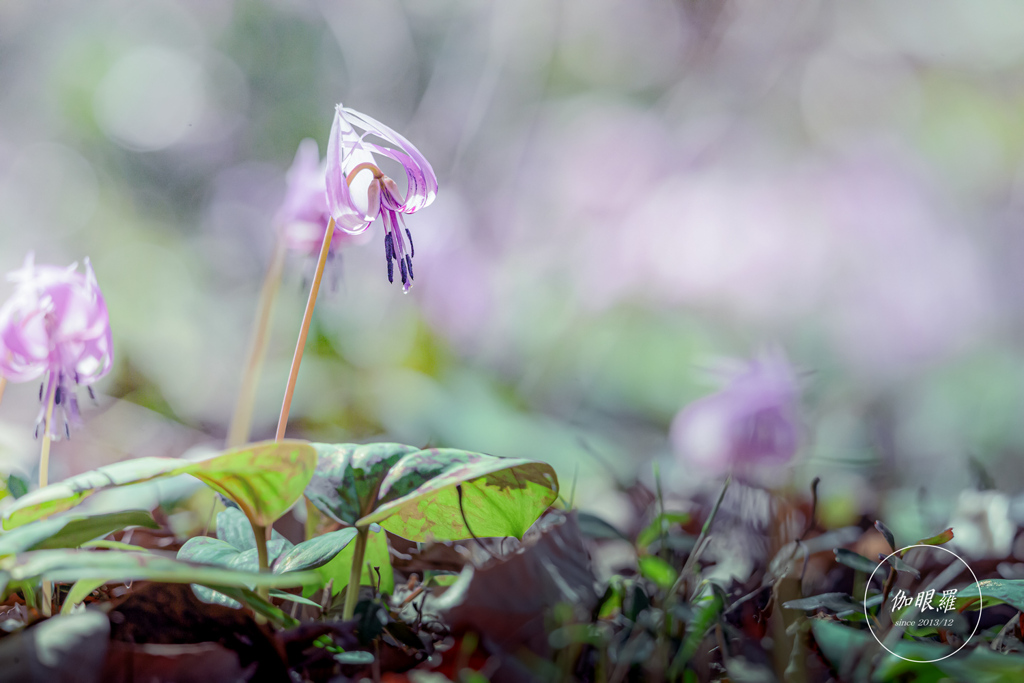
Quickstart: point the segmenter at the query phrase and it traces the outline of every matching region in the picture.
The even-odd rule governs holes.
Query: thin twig
[[[291,366],[275,437],[275,441],[281,441],[284,437],[291,405],[296,383],[317,297],[334,233],[335,225],[332,217],[326,229],[302,322]]]
[[[687,559],[679,575],[668,594],[668,600],[673,600],[706,546],[708,541],[708,534],[731,482],[731,474],[726,480],[712,509],[694,545],[693,549]]]
[[[816,516],[818,504],[818,486],[820,483],[820,477],[815,477],[811,483],[812,503],[811,513],[806,526],[799,540],[805,539],[808,534],[816,525]]]
[[[286,249],[283,240],[279,235],[261,290],[257,310],[257,315],[252,328],[243,377],[234,413],[231,420],[226,441],[226,447],[231,448],[248,443],[250,436],[253,409],[255,404],[256,390],[263,366],[269,335],[270,321],[285,262]]]

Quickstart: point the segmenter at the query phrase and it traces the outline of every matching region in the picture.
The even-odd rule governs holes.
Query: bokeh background
[[[325,150],[334,105],[341,101],[402,131],[431,160],[442,187],[435,205],[407,219],[417,245],[416,285],[408,295],[387,282],[380,225],[331,264],[297,390],[289,434],[328,441],[388,439],[543,459],[553,464],[578,504],[619,522],[630,510],[614,481],[650,480],[656,462],[667,496],[684,497],[719,484],[677,458],[668,434],[671,420],[687,403],[716,389],[706,369],[722,357],[749,357],[765,346],[783,349],[802,376],[804,440],[797,459],[774,473],[773,486],[798,490],[820,475],[824,514],[837,524],[869,511],[909,534],[935,531],[960,503],[966,515],[1016,525],[1011,499],[970,493],[990,485],[1012,496],[1024,486],[1024,235],[1020,226],[1024,201],[1024,5],[1010,0],[971,4],[946,0],[763,3],[750,0],[525,0],[501,3],[448,0],[92,2],[7,0],[0,5],[0,271],[14,270],[31,249],[39,262],[66,264],[90,256],[109,305],[117,360],[80,432],[54,446],[54,479],[133,455],[178,455],[196,444],[220,445],[233,407],[258,292],[274,242],[271,220],[285,191],[284,175],[302,138],[311,137]],[[257,406],[255,437],[272,436],[313,260],[295,253],[286,268]],[[37,386],[10,386],[0,408],[0,456],[7,471],[34,472]]]

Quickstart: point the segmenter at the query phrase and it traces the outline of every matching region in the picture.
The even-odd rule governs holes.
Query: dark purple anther
[[[399,260],[401,275],[402,283],[407,285],[408,280],[407,275],[406,264],[406,260]]]
[[[414,279],[412,263],[412,258],[410,255],[406,255],[405,259],[408,272],[410,281]]]
[[[412,256],[415,257],[415,251],[414,244],[412,239],[411,234],[407,227],[405,230],[410,246],[410,251]]]

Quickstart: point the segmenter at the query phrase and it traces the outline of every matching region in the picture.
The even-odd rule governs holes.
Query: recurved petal
[[[408,188],[405,200],[399,210],[404,213],[412,213],[429,205],[435,199],[438,187],[436,176],[426,158],[406,138],[387,126],[366,115],[352,109],[339,107],[347,121],[384,140],[394,147],[387,147],[367,142],[362,143],[363,147],[390,158],[402,164],[407,175]]]
[[[372,154],[365,148],[360,136],[344,116],[340,104],[336,110],[327,149],[326,178],[326,195],[329,210],[339,228],[352,234],[361,233],[375,220],[380,210],[379,184],[371,170],[365,169],[356,174],[350,186],[347,175],[360,164],[373,164]]]

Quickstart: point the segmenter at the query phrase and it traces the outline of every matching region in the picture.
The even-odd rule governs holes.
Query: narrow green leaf
[[[669,678],[679,674],[683,666],[691,660],[709,628],[716,622],[725,604],[722,596],[716,591],[708,597],[693,605],[695,616],[688,625],[685,639],[682,646],[677,652],[669,668]]]
[[[951,527],[932,537],[918,541],[916,545],[941,545],[948,542],[954,538],[953,528]]]
[[[265,617],[274,625],[279,628],[293,628],[299,625],[299,621],[287,614],[279,608],[252,591],[244,588],[229,586],[216,586],[217,590],[235,605],[244,604],[256,613]]]
[[[89,579],[85,580],[80,580],[74,583],[66,595],[65,599],[59,614],[66,615],[70,614],[73,609],[82,602],[95,590],[107,583],[106,579]]]
[[[270,597],[315,607],[321,608],[320,604],[303,596],[290,593],[276,589],[271,589],[269,592]]]
[[[895,539],[893,534],[884,523],[877,519],[874,524],[875,528],[884,536],[892,551],[896,551],[899,548],[896,545]]]
[[[915,568],[904,561],[897,555],[892,555],[887,558],[888,563],[896,569],[897,571],[911,574],[920,579],[920,572]]]
[[[557,497],[557,477],[550,465],[522,459],[503,458],[453,449],[418,449],[398,444],[343,445],[314,444],[321,457],[306,495],[317,508],[338,521],[359,527],[376,523],[399,536],[416,541],[465,539],[475,537],[521,536]]]
[[[864,612],[864,605],[845,593],[833,592],[790,601],[783,603],[783,608],[807,611],[814,611],[820,609],[824,609],[834,612],[843,612],[853,610]]]
[[[320,584],[320,577],[314,572],[292,572],[280,575],[239,571],[192,563],[148,553],[90,551],[86,550],[42,550],[23,553],[17,556],[0,559],[0,569],[8,572],[14,581],[43,578],[55,582],[67,583],[87,579],[103,579],[110,581],[146,580],[179,583],[197,583],[213,586],[233,586],[238,587],[261,586],[283,588]]]
[[[677,524],[681,525],[690,522],[690,515],[686,513],[672,512],[657,515],[645,529],[638,534],[636,544],[638,548],[643,549],[647,548],[656,540],[660,539],[663,534],[667,535],[670,527]]]
[[[877,567],[876,563],[852,551],[842,548],[836,548],[834,551],[836,561],[857,570],[865,573],[869,575],[873,573]]]
[[[677,571],[667,562],[661,558],[656,556],[641,556],[638,560],[639,569],[642,576],[652,581],[662,590],[668,590],[674,583],[678,575]]]
[[[23,496],[28,492],[29,486],[27,480],[12,473],[8,478],[6,483],[7,489],[11,496],[17,499]]]
[[[352,665],[369,665],[373,663],[375,659],[373,653],[362,651],[349,651],[335,654],[333,658],[341,664]]]
[[[91,541],[81,544],[80,548],[100,548],[110,550],[124,550],[142,552],[149,552],[149,550],[141,546],[103,539],[96,539]]]
[[[160,528],[149,512],[138,510],[130,510],[105,514],[69,518],[62,530],[44,541],[33,546],[30,550],[36,550],[77,547],[86,542],[129,527]]]
[[[67,515],[57,518],[38,521],[24,525],[0,536],[0,557],[30,550],[76,547],[84,543],[118,530],[131,526],[141,526],[149,528],[157,528],[156,524],[148,512],[134,510],[113,513],[90,515]]]
[[[578,512],[578,520],[581,533],[587,538],[596,539],[624,540],[628,542],[629,538],[615,527],[597,515],[585,512]]]

